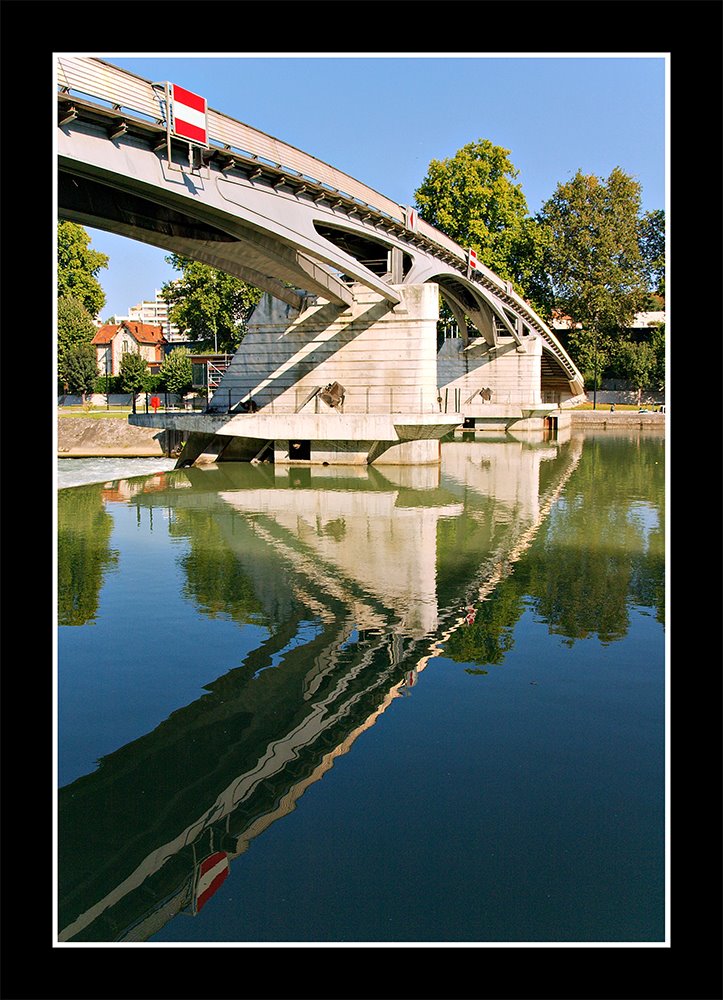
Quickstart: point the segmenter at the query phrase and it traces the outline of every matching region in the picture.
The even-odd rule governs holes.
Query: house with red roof
[[[99,328],[92,341],[96,351],[99,373],[112,375],[119,374],[122,356],[129,352],[141,354],[149,364],[162,362],[164,357],[164,349],[168,342],[164,336],[160,325],[154,325],[132,320],[125,320],[117,324],[106,324]]]

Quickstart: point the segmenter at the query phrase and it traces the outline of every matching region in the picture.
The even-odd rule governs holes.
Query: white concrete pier
[[[177,429],[189,434],[179,465],[207,461],[272,459],[276,463],[311,464],[420,464],[440,462],[439,439],[463,422],[461,412],[440,412],[437,372],[436,332],[439,304],[437,284],[395,285],[402,301],[395,306],[365,286],[353,285],[353,303],[346,308],[315,297],[300,312],[266,294],[252,316],[247,333],[210,402],[208,413],[135,414],[128,418],[133,425]],[[342,390],[341,399],[328,403],[323,389],[336,383]],[[239,410],[252,403],[254,413]]]

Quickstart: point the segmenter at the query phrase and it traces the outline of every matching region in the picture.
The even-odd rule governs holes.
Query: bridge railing
[[[330,193],[347,196],[376,213],[404,226],[404,207],[321,160],[267,134],[209,108],[208,113],[209,142],[212,146],[278,169],[329,189]],[[94,57],[58,56],[56,73],[58,89],[70,99],[74,96],[88,100],[151,123],[165,132],[165,89],[155,88],[152,82]],[[516,309],[544,337],[547,346],[570,377],[582,384],[581,376],[552,332],[528,304],[504,281],[480,263],[475,273],[475,280],[484,284]],[[418,217],[414,228],[419,235],[463,265],[466,259],[466,251],[448,237]]]
[[[403,218],[402,208],[395,202],[321,160],[265,133],[208,107],[207,118],[210,145],[253,158],[330,187],[331,191],[348,195],[400,222]],[[96,58],[61,56],[57,58],[57,85],[68,94],[97,101],[165,128],[165,111],[160,100],[166,96],[148,80]]]
[[[404,386],[377,386],[353,387],[345,390],[343,404],[333,408],[327,405],[315,394],[310,397],[307,389],[298,389],[277,395],[263,392],[253,396],[250,407],[245,405],[249,395],[237,389],[219,389],[210,397],[205,413],[226,414],[263,411],[265,413],[291,415],[302,413],[343,414],[369,414],[458,412],[460,400],[452,391],[446,398],[443,392],[421,388],[417,385]]]

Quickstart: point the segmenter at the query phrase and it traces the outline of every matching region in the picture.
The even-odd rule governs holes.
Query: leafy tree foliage
[[[97,362],[95,348],[87,341],[73,344],[65,350],[62,369],[59,369],[59,376],[64,385],[68,386],[68,392],[81,394],[84,403],[87,392],[92,394],[98,373]]]
[[[560,184],[537,216],[537,221],[544,233],[544,268],[536,283],[536,295],[545,301],[544,311],[549,317],[555,309],[581,323],[583,330],[570,335],[567,347],[588,382],[596,386],[613,353],[614,343],[632,323],[634,316],[645,305],[647,288],[645,263],[640,251],[640,185],[616,166],[606,180],[578,171],[571,181]]]
[[[655,326],[652,331],[650,343],[654,353],[655,359],[655,364],[653,376],[653,388],[659,391],[664,391],[666,382],[666,330],[664,322]]]
[[[105,303],[106,298],[97,276],[100,270],[108,266],[109,259],[107,255],[90,248],[90,236],[82,226],[66,221],[59,221],[57,228],[57,294],[59,298],[74,298],[80,301],[91,316],[95,318]]]
[[[619,359],[618,363],[625,373],[625,377],[632,383],[633,388],[637,390],[638,396],[638,405],[640,405],[642,391],[655,387],[656,356],[652,346],[648,343],[625,340],[617,345],[616,352]]]
[[[146,384],[149,373],[148,365],[144,357],[138,352],[130,351],[122,355],[119,372],[121,384],[124,391],[132,394],[135,410],[135,395],[146,388]]]
[[[192,370],[191,353],[187,347],[177,347],[166,356],[160,368],[159,375],[161,384],[170,392],[182,395],[192,387]]]
[[[648,289],[659,296],[665,296],[665,214],[663,210],[656,210],[645,214],[640,221],[639,228],[639,241],[640,251],[644,266]]]
[[[646,289],[645,268],[639,244],[640,185],[616,166],[606,180],[579,171],[571,181],[559,184],[554,194],[544,205],[537,218],[539,225],[546,230],[545,259],[546,283],[552,300],[547,304],[580,322],[588,333],[615,332],[630,325],[636,312],[642,308]]]
[[[70,297],[62,297],[57,300],[57,365],[58,381],[62,384],[67,381],[66,372],[66,356],[69,349],[73,346],[84,343],[90,343],[97,332],[90,315],[80,300]]]
[[[245,325],[262,294],[260,290],[231,275],[184,256],[173,254],[166,258],[173,268],[181,272],[181,277],[163,285],[162,295],[169,305],[170,318],[186,336],[202,349],[230,353],[234,353],[245,333]]]
[[[509,151],[484,138],[463,146],[452,158],[431,161],[426,176],[415,193],[415,202],[421,217],[461,245],[476,249],[479,261],[502,277],[522,287],[528,279],[540,252],[539,241],[542,235],[528,214],[528,209],[521,185],[515,182],[518,172],[509,158]]]

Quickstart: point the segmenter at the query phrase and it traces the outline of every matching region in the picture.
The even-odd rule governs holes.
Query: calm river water
[[[263,944],[663,942],[666,937],[666,841],[665,442],[662,434],[635,429],[525,441],[476,435],[443,443],[441,467],[352,469],[236,464],[173,471],[164,466],[126,479],[122,462],[87,475],[104,481],[65,487],[66,459],[58,476],[57,550],[57,937],[59,942],[144,942],[150,945]]]

